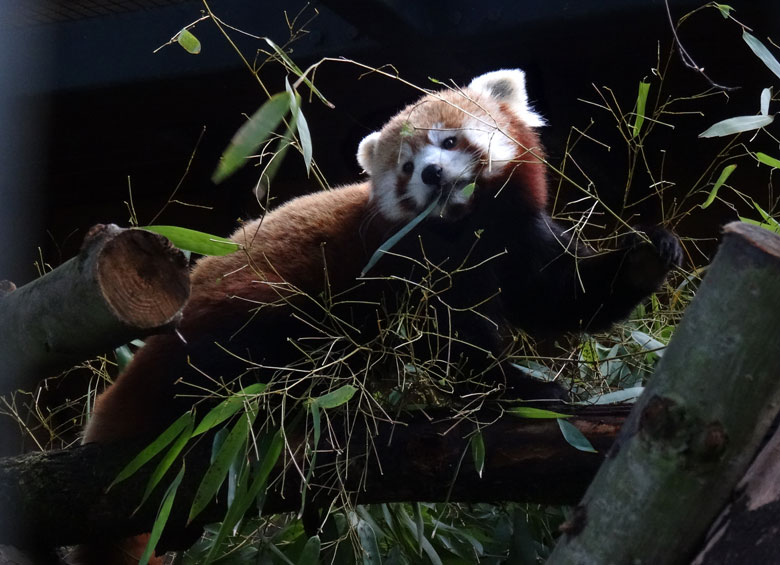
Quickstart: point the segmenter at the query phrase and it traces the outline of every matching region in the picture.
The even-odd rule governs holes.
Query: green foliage
[[[234,252],[240,248],[240,245],[228,239],[190,229],[173,226],[156,225],[152,226],[145,226],[143,229],[163,236],[169,239],[173,245],[182,250],[189,251],[204,255],[225,255]]]

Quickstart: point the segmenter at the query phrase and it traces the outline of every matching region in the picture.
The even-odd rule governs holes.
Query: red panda
[[[227,256],[200,258],[192,273],[192,294],[183,314],[179,334],[151,337],[112,386],[97,398],[84,442],[105,442],[159,432],[194,402],[186,381],[204,374],[224,383],[254,368],[262,381],[276,369],[299,362],[304,340],[324,336],[323,323],[336,325],[358,343],[369,343],[404,301],[402,289],[424,286],[426,274],[434,269],[446,283],[429,304],[436,332],[450,340],[418,340],[416,355],[436,365],[459,364],[463,382],[510,388],[520,398],[560,397],[558,386],[530,379],[500,360],[513,328],[544,337],[570,331],[602,329],[628,315],[634,306],[660,285],[668,271],[682,259],[676,236],[658,227],[646,231],[648,239],[633,238],[615,251],[594,253],[553,222],[545,212],[548,197],[545,158],[536,129],[546,123],[529,104],[522,70],[501,70],[477,77],[465,89],[450,88],[426,95],[397,114],[379,131],[368,135],[359,145],[357,160],[369,176],[368,181],[294,199],[261,218],[242,226],[232,237],[243,249]],[[427,210],[429,214],[362,275],[380,245]]]

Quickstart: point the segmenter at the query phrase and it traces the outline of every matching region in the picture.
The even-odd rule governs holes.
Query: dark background
[[[0,277],[22,285],[37,276],[36,261],[54,266],[76,254],[84,234],[94,223],[128,224],[129,185],[141,225],[151,222],[181,180],[197,145],[192,163],[176,198],[205,208],[170,205],[156,221],[226,235],[234,229],[238,219],[255,217],[261,210],[252,192],[260,170],[250,165],[218,187],[208,180],[233,133],[266,99],[255,78],[212,21],[201,21],[192,31],[202,41],[202,54],[192,56],[175,44],[153,53],[183,27],[201,17],[204,7],[200,0],[0,0]],[[632,112],[639,81],[646,77],[658,88],[652,69],[664,63],[673,41],[665,4],[658,0],[401,1],[397,0],[278,2],[251,0],[212,0],[210,6],[225,23],[283,45],[291,36],[284,13],[309,30],[290,46],[290,55],[302,69],[324,57],[347,57],[373,67],[392,65],[403,79],[430,88],[429,77],[462,85],[481,73],[502,68],[523,68],[527,73],[529,94],[537,110],[550,121],[542,135],[553,163],[561,162],[572,126],[584,130],[602,143],[580,141],[575,156],[608,204],[620,203],[626,183],[627,151],[611,115],[584,100],[599,101],[593,86],[609,86],[624,112]],[[742,88],[679,107],[696,112],[675,117],[674,129],[662,127],[647,151],[675,185],[664,197],[673,200],[695,183],[725,141],[698,139],[696,135],[720,119],[758,112],[761,89],[779,82],[742,42],[740,27],[709,8],[691,17],[679,34],[687,50],[716,83]],[[332,186],[357,180],[360,172],[354,157],[359,140],[419,94],[407,85],[348,63],[330,62],[319,67],[315,84],[336,107],[330,110],[315,98],[303,106],[312,134],[315,159]],[[737,18],[768,46],[767,35],[780,40],[780,4],[775,0],[731,0]],[[276,203],[318,187],[306,176],[300,155],[290,151],[271,190]],[[709,82],[674,56],[664,84],[669,96],[688,96],[708,90]],[[718,202],[693,221],[674,226],[684,237],[695,235],[715,240],[722,222],[737,218],[732,209]],[[767,168],[741,166],[732,176],[735,186],[754,187],[767,208]],[[227,30],[251,65],[266,42]],[[637,209],[631,223],[661,221],[659,199],[648,198]],[[284,90],[284,74],[278,64],[267,64],[260,76],[271,92]],[[705,2],[670,0],[674,20]],[[635,200],[653,192],[644,178],[637,178],[632,189]],[[18,444],[18,429],[6,430],[2,423],[0,433]],[[564,186],[563,199],[582,196]],[[764,150],[780,158],[776,142]],[[18,450],[6,443],[2,454]],[[74,387],[82,395],[86,386],[80,382]]]
[[[171,205],[158,221],[227,235],[239,219],[256,216],[260,210],[251,192],[259,172],[252,166],[217,188],[209,180],[219,156],[235,130],[265,100],[258,83],[211,21],[200,22],[192,31],[202,41],[202,54],[192,56],[175,44],[153,53],[180,29],[202,16],[203,3],[193,0],[0,2],[2,46],[3,144],[0,148],[0,276],[22,284],[35,277],[39,246],[45,261],[55,266],[75,253],[86,230],[96,222],[128,224],[129,185],[141,225],[150,221],[183,176],[201,133],[205,132],[177,198],[212,210]],[[608,85],[629,113],[636,97],[637,83],[665,58],[672,41],[664,3],[651,0],[577,1],[547,0],[508,2],[500,0],[405,2],[395,0],[288,2],[215,0],[209,5],[224,22],[283,45],[290,37],[285,15],[306,23],[308,32],[290,46],[293,59],[302,69],[323,57],[349,57],[371,66],[393,65],[405,80],[430,88],[428,77],[463,84],[483,71],[517,67],[527,70],[530,99],[551,124],[542,134],[554,163],[561,160],[571,125],[582,129],[596,118],[595,137],[613,147],[609,152],[594,143],[581,155],[606,198],[620,199],[625,180],[625,153],[609,115],[577,99],[598,100],[592,85]],[[711,100],[708,115],[689,116],[668,133],[668,174],[683,184],[687,173],[694,174],[699,152],[713,153],[713,142],[696,140],[696,135],[715,121],[741,113],[757,113],[760,90],[774,79],[741,41],[739,27],[709,8],[691,19],[682,30],[684,45],[714,81],[743,89]],[[337,106],[332,111],[315,99],[303,107],[313,135],[314,156],[332,185],[355,181],[360,173],[354,157],[358,141],[418,94],[401,82],[371,74],[349,63],[324,63],[316,75],[316,85]],[[736,16],[762,39],[780,27],[780,8],[776,1],[735,1]],[[305,177],[300,156],[291,152],[272,191],[276,202],[317,187]],[[698,73],[684,68],[676,57],[667,83],[672,92],[688,94],[704,91],[709,85]],[[230,35],[251,63],[266,43],[229,30]],[[281,66],[268,64],[260,75],[271,92],[284,89]],[[673,0],[670,6],[675,19],[703,3]],[[648,221],[658,221],[658,210],[649,204],[642,209]]]

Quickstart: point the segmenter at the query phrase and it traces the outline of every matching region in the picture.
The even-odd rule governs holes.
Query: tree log
[[[119,228],[113,224],[94,226],[87,235],[78,255],[42,277],[18,289],[8,282],[0,285],[0,394],[19,389],[32,390],[41,379],[70,367],[86,358],[102,353],[142,336],[160,332],[175,325],[180,311],[189,295],[189,278],[187,265],[182,253],[171,245],[166,238],[143,230]]]
[[[347,493],[356,504],[401,501],[524,501],[561,504],[577,502],[595,473],[628,412],[628,408],[595,406],[580,409],[571,420],[590,440],[600,454],[581,452],[567,444],[554,420],[531,420],[505,415],[481,430],[486,450],[484,473],[480,479],[471,456],[468,436],[476,429],[476,424],[463,420],[456,424],[452,416],[415,414],[398,423],[331,420],[329,437],[338,430],[340,448],[336,451],[323,434],[312,481],[316,486],[307,496],[308,503],[326,507],[334,497]],[[67,450],[32,454],[0,460],[0,508],[14,508],[14,512],[0,518],[0,543],[24,548],[66,545],[122,537],[150,530],[168,477],[137,514],[131,515],[156,464],[148,464],[132,478],[105,492],[119,471],[143,446],[144,441],[110,445],[90,444]],[[192,530],[184,525],[195,492],[209,461],[210,442],[202,441],[187,453],[185,478],[179,488],[165,535],[164,549],[181,549],[192,544]],[[277,479],[269,490],[263,509],[264,515],[301,509],[301,476],[288,457],[286,469],[274,471]],[[226,509],[216,503],[197,518],[196,527],[222,518]],[[290,454],[304,440],[287,435]]]
[[[707,535],[704,547],[691,565],[712,565],[728,563],[780,563],[780,527],[778,527],[778,514],[780,510],[780,431],[776,431],[771,438],[764,446],[742,479],[735,488],[732,502],[728,505],[714,523]]]
[[[649,385],[635,407],[601,469],[588,490],[547,564],[687,563],[712,522],[727,501],[735,484],[742,476],[780,408],[780,348],[777,343],[780,327],[780,237],[741,222],[727,225],[724,240],[694,301],[689,307]]]

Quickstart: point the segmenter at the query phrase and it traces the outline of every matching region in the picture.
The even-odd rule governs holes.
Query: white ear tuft
[[[357,161],[364,171],[370,175],[372,174],[371,167],[374,151],[378,140],[380,136],[380,132],[373,132],[364,138],[359,145],[357,155]]]
[[[546,121],[532,109],[528,102],[525,80],[525,73],[519,69],[493,71],[476,77],[469,85],[469,89],[509,104],[512,109],[528,126],[535,127],[546,126]]]

